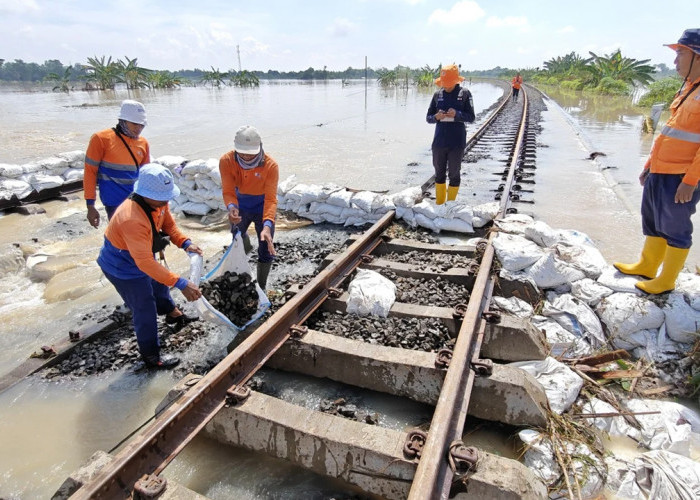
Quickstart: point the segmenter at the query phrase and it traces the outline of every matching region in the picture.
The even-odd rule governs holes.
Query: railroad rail
[[[158,476],[186,445],[226,406],[236,406],[251,396],[246,384],[288,340],[302,338],[307,330],[304,322],[327,301],[336,300],[342,293],[342,287],[357,268],[371,262],[373,253],[387,241],[384,233],[394,220],[395,212],[389,212],[356,240],[212,369],[161,413],[152,423],[136,435],[88,482],[78,489],[71,498],[130,498],[139,492],[143,497],[154,486],[156,492],[164,487]],[[405,449],[419,457],[408,496],[412,499],[447,498],[457,478],[461,478],[463,471],[475,468],[479,458],[479,451],[465,445],[461,440],[475,378],[479,374],[489,374],[491,361],[479,359],[489,316],[489,306],[496,284],[491,271],[494,257],[493,232],[487,236],[466,310],[461,311],[460,324],[453,350],[443,362],[447,367],[429,431],[410,435]],[[469,139],[467,156],[505,115],[506,110],[518,116],[517,125],[509,128],[507,146],[510,150],[510,160],[506,169],[499,174],[504,184],[493,190],[500,202],[499,217],[511,211],[514,195],[513,186],[521,174],[526,155],[528,112],[528,94],[523,88],[520,101],[514,102],[507,95],[493,113]],[[430,188],[433,178],[422,186],[425,191]]]

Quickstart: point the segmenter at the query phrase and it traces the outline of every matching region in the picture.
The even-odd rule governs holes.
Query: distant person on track
[[[520,73],[518,72],[513,78],[511,83],[512,87],[512,98],[517,101],[518,99],[520,89],[523,83],[523,79]]]
[[[649,156],[639,177],[643,190],[641,212],[643,233],[646,237],[639,261],[633,264],[614,263],[615,267],[624,274],[637,275],[651,279],[636,283],[636,287],[649,294],[660,294],[674,289],[676,280],[686,261],[692,242],[693,225],[691,219],[700,198],[700,192],[697,188],[700,172],[700,29],[687,29],[676,43],[667,45],[676,52],[675,62],[676,70],[684,81],[671,106],[671,116],[654,142]],[[661,271],[657,276],[658,269],[663,264]]]
[[[86,152],[83,184],[87,210],[87,221],[95,228],[99,227],[100,215],[95,206],[97,185],[99,187],[100,199],[110,220],[117,207],[132,193],[134,184],[138,176],[139,167],[150,161],[149,143],[140,135],[147,123],[145,107],[139,102],[125,99],[121,104],[117,126],[103,130],[92,135]]]
[[[133,324],[140,353],[147,367],[157,369],[171,368],[179,363],[179,358],[160,356],[157,315],[165,315],[165,323],[178,329],[197,319],[186,315],[176,306],[170,295],[170,287],[177,287],[188,301],[194,301],[202,295],[197,285],[177,275],[156,260],[155,254],[160,253],[170,242],[188,252],[202,254],[202,250],[178,230],[167,203],[180,193],[172,174],[168,169],[157,164],[145,164],[140,170],[132,195],[117,208],[106,229],[103,246],[97,261],[105,276],[110,281],[133,314]]]
[[[273,243],[277,207],[278,165],[275,160],[264,152],[260,135],[253,126],[243,126],[237,130],[234,140],[234,150],[228,152],[220,158],[219,167],[222,183],[223,199],[227,208],[232,233],[241,232],[246,253],[253,249],[246,231],[253,222],[258,239],[258,251],[257,280],[260,287],[265,291],[272,263],[276,254]]]
[[[435,80],[435,84],[442,88],[433,95],[427,112],[426,121],[431,124],[436,124],[434,136],[431,148],[435,173],[436,204],[440,205],[456,199],[461,180],[461,164],[466,146],[466,128],[465,123],[474,123],[475,117],[472,96],[469,91],[458,84],[465,79],[459,73],[457,65],[448,65],[441,69],[440,77]],[[449,172],[449,187],[446,185]]]

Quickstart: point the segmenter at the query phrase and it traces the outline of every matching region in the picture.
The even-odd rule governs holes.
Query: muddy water
[[[180,155],[189,159],[217,157],[230,148],[235,128],[249,122],[261,128],[265,147],[280,162],[282,178],[294,173],[304,182],[330,181],[364,189],[394,189],[423,181],[431,172],[429,146],[433,129],[423,121],[430,95],[412,91],[383,91],[370,85],[366,100],[362,83],[343,87],[338,83],[308,84],[286,83],[263,84],[260,89],[183,89],[175,92],[98,94],[74,93],[68,94],[0,92],[0,106],[13,130],[0,136],[1,162],[24,163],[65,151],[83,149],[92,131],[114,125],[113,116],[122,98],[138,98],[146,104],[150,122],[145,131],[155,157],[166,154]],[[152,415],[152,411],[174,382],[172,375],[119,372],[70,383],[51,383],[31,378],[0,395],[0,497],[48,498],[67,475],[95,450],[108,450]],[[595,110],[606,109],[606,101],[589,102],[579,97],[575,105],[562,98],[563,109],[553,105],[544,115],[543,131],[538,141],[548,147],[538,150],[537,204],[519,207],[556,227],[579,229],[591,235],[609,260],[636,253],[640,239],[634,187],[623,183],[638,167],[647,145],[634,128],[641,117],[629,113],[604,115]],[[50,202],[43,205],[48,214],[28,217],[16,215],[0,216],[0,249],[18,242],[24,252],[44,254],[51,266],[39,263],[32,271],[8,267],[0,279],[0,371],[5,374],[41,345],[47,344],[102,306],[112,307],[120,301],[94,264],[102,234],[86,225],[80,199],[70,202]],[[202,439],[194,444],[168,471],[193,488],[214,498],[266,498],[281,485],[303,498],[310,491],[334,492],[335,486],[276,463],[265,463],[264,470],[277,475],[262,483],[258,468],[245,466],[251,458],[243,452],[219,449]],[[227,233],[184,229],[210,255],[227,242]],[[489,106],[502,92],[489,83],[472,85],[477,112]],[[223,349],[229,339],[223,333],[194,348],[185,356],[200,357],[210,350]],[[200,449],[215,458],[237,457],[236,468],[210,468],[201,462]],[[606,151],[619,169],[601,170],[601,166],[584,159],[592,149]],[[186,273],[187,265],[183,252],[169,251],[168,259],[175,272]],[[316,398],[302,389],[298,398]],[[484,438],[492,447],[499,440]]]

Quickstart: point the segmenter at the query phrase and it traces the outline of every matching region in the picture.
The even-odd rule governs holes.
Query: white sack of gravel
[[[64,172],[62,176],[66,182],[73,182],[78,180],[82,180],[84,177],[84,168],[69,168]]]
[[[598,282],[616,292],[620,292],[638,295],[645,295],[642,291],[636,288],[635,284],[639,281],[640,277],[622,274],[610,264],[608,267],[604,268],[601,274],[597,279]]]
[[[351,207],[351,201],[355,193],[347,190],[340,190],[330,194],[327,199],[326,202],[332,205],[341,206],[339,207],[347,208]]]
[[[351,282],[348,288],[349,297],[347,301],[347,313],[363,316],[371,315],[381,317],[387,317],[392,306],[395,301],[395,294],[396,288],[394,283],[377,272],[363,269],[359,269],[355,277]]]
[[[642,330],[652,330],[659,329],[665,321],[664,312],[654,302],[643,297],[628,293],[614,293],[604,298],[596,305],[595,310],[597,314],[606,327],[610,338],[620,337],[624,339],[632,333]]]
[[[166,167],[174,173],[176,177],[182,175],[181,173],[182,169],[187,162],[187,159],[181,156],[168,155],[164,155],[154,160],[154,162]]]
[[[617,498],[667,500],[695,500],[700,498],[700,463],[676,454],[661,450],[648,452],[636,457],[631,461],[626,461],[611,457],[606,460],[609,472],[608,477],[608,488],[615,492]]]
[[[583,380],[567,366],[551,357],[541,360],[510,363],[509,365],[522,369],[534,376],[541,385],[545,391],[550,407],[555,413],[560,414],[568,409],[574,403],[578,396],[579,392],[583,385]]]
[[[584,278],[571,283],[571,294],[592,307],[596,306],[602,299],[614,293],[611,289],[589,278]]]
[[[389,196],[392,202],[396,207],[409,208],[413,207],[417,203],[422,199],[423,195],[420,186],[413,186],[405,189],[397,193],[390,195]]]
[[[473,218],[472,223],[474,228],[480,228],[495,219],[496,216],[500,208],[500,202],[491,202],[479,205],[473,207]]]
[[[542,315],[546,317],[550,317],[566,329],[578,337],[584,338],[592,347],[599,347],[606,343],[602,325],[597,315],[587,304],[570,294],[566,294],[558,295],[551,292],[547,294],[547,298],[542,309]]]
[[[605,417],[587,418],[585,421],[589,424],[607,433],[611,436],[629,437],[638,441],[640,437],[640,432],[629,424],[623,416],[609,417]],[[620,411],[608,403],[597,398],[593,398],[582,405],[581,413],[586,414],[618,414]]]
[[[525,445],[525,452],[523,456],[523,463],[542,479],[547,486],[556,489],[550,493],[549,498],[563,498],[568,495],[566,485],[559,481],[562,472],[555,457],[552,442],[545,436],[536,430],[526,429],[518,433],[519,438]],[[576,473],[576,477],[579,481],[581,498],[594,498],[601,492],[605,485],[604,466],[585,444],[566,441],[561,453],[571,458],[571,464]],[[569,471],[569,483],[574,485],[575,479]]]
[[[687,303],[683,294],[677,293],[671,293],[668,297],[664,306],[663,310],[665,317],[666,332],[669,338],[677,342],[690,344],[697,340],[700,327],[700,311],[695,310]]]
[[[288,177],[284,180],[278,182],[278,186],[277,191],[278,197],[283,196],[297,184],[296,175],[294,174]]]
[[[556,253],[558,259],[582,271],[588,278],[597,279],[608,266],[606,260],[598,249],[588,244],[572,244],[556,243],[553,247]]]
[[[691,307],[696,310],[700,310],[700,275],[693,273],[681,272],[678,277],[675,292],[683,294]]]
[[[24,174],[24,172],[21,165],[5,164],[0,164],[0,178],[11,179],[17,178]]]
[[[544,255],[544,251],[535,243],[521,236],[504,233],[499,233],[493,241],[494,249],[502,267],[507,270],[512,272],[522,270],[532,265],[536,262]]]
[[[583,357],[593,353],[593,349],[590,344],[583,339],[570,332],[554,320],[543,316],[536,315],[532,317],[532,324],[541,332],[545,335],[546,340],[550,347],[550,355],[557,357]]]
[[[19,179],[4,179],[0,181],[0,199],[8,200],[14,196],[15,196],[19,199],[23,199],[31,193],[33,189],[29,183]]]
[[[555,288],[561,285],[573,282],[584,278],[585,274],[580,270],[573,267],[557,259],[552,250],[546,250],[544,254],[539,260],[529,267],[522,271],[533,280],[541,290]]]
[[[534,312],[533,306],[521,299],[514,297],[507,298],[499,296],[493,296],[491,302],[499,309],[521,318],[526,318],[532,316]]]

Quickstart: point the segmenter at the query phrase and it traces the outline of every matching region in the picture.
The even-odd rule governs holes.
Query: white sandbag
[[[436,227],[441,231],[449,231],[462,233],[466,234],[470,234],[474,232],[474,229],[471,223],[459,218],[450,218],[436,217],[433,222]]]
[[[286,193],[294,187],[297,183],[295,174],[292,174],[284,180],[278,183],[277,191],[278,195],[286,195]]]
[[[694,343],[698,338],[698,332],[700,329],[700,311],[695,310],[687,303],[683,294],[679,293],[671,293],[667,298],[663,310],[665,317],[666,330],[668,337],[677,342],[686,343]]]
[[[637,331],[658,329],[664,323],[665,317],[664,313],[654,302],[642,297],[627,293],[614,293],[604,298],[595,306],[595,310],[600,319],[604,323],[611,338],[620,337],[624,338]]]
[[[40,172],[44,169],[42,165],[38,162],[31,162],[22,165],[23,174],[31,174],[35,173]]]
[[[499,233],[493,241],[494,249],[502,267],[509,271],[520,271],[530,266],[536,262],[544,255],[544,251],[537,245],[533,242],[521,236],[504,233]]]
[[[156,158],[155,162],[167,168],[172,171],[173,171],[178,175],[182,173],[180,167],[187,163],[187,159],[181,156],[167,155]],[[178,170],[176,173],[176,168]]]
[[[381,205],[381,195],[370,191],[362,191],[354,194],[351,201],[351,206],[362,210],[365,212],[369,213]]]
[[[298,196],[299,198],[299,206],[309,205],[313,202],[318,201],[320,196],[323,192],[323,189],[321,185],[309,184],[298,184],[288,192],[289,199],[293,199]]]
[[[605,297],[610,295],[614,292],[605,286],[589,278],[585,278],[571,283],[571,294],[584,302],[590,306],[594,307],[596,305]]]
[[[343,225],[346,227],[352,226],[359,227],[363,226],[367,224],[371,224],[375,221],[370,220],[371,214],[367,214],[364,216],[353,216],[345,218]]]
[[[570,283],[584,278],[585,276],[583,272],[557,259],[554,252],[546,249],[544,254],[539,260],[523,271],[532,278],[540,289],[550,289],[566,283]]]
[[[422,192],[420,186],[413,186],[415,187],[410,187],[403,190],[390,196],[391,200],[396,207],[411,208],[422,199]]]
[[[194,176],[200,173],[206,173],[210,170],[205,160],[191,160],[181,169],[180,173],[182,176],[189,175]]]
[[[67,182],[71,182],[81,180],[84,178],[84,168],[69,168],[62,175],[63,179]]]
[[[349,208],[351,205],[351,201],[354,193],[346,190],[340,190],[330,194],[326,201],[327,203],[345,208]]]
[[[473,227],[478,228],[482,227],[487,224],[495,218],[500,208],[500,202],[490,202],[473,207],[473,219],[472,221]]]
[[[397,209],[390,197],[386,195],[380,195],[376,201],[376,207],[372,209],[372,213],[383,215],[392,210]]]
[[[413,210],[416,215],[420,214],[430,219],[434,219],[440,215],[439,213],[440,207],[436,205],[433,201],[424,198],[421,202],[413,206]],[[444,211],[444,208],[441,209]]]
[[[50,158],[45,158],[39,161],[39,163],[42,167],[43,170],[49,171],[53,173],[60,172],[62,173],[64,170],[70,167],[70,163],[67,159],[59,157],[48,157]],[[57,174],[60,175],[60,173]]]
[[[552,229],[549,225],[542,221],[533,221],[531,224],[523,227],[523,235],[540,246],[543,247],[550,247],[556,244],[560,240],[559,231]]]
[[[691,307],[696,310],[700,310],[700,275],[694,273],[680,272],[677,281],[677,285],[675,291],[683,294]]]
[[[178,207],[179,211],[192,215],[205,215],[209,213],[212,209],[206,203],[202,202],[197,202],[189,201],[184,203]]]
[[[39,192],[47,189],[51,189],[59,187],[65,183],[64,179],[59,176],[49,175],[38,173],[28,175],[25,180],[31,184],[33,189]]]
[[[24,171],[21,165],[17,165],[0,163],[0,178],[17,178],[24,174]]]
[[[329,214],[339,218],[345,208],[321,202],[311,202],[309,209],[309,213],[314,214]]]
[[[550,498],[557,499],[567,497],[567,489],[563,480],[559,481],[562,472],[556,459],[552,442],[542,434],[534,430],[527,429],[519,432],[518,436],[527,447],[523,456],[523,463],[544,481],[547,486],[554,489],[550,494]],[[570,484],[580,483],[580,497],[587,499],[597,497],[605,486],[604,465],[600,460],[585,444],[566,441],[560,452],[571,458],[571,464],[575,472],[576,480],[570,471],[567,472]]]
[[[586,234],[582,232],[575,230],[569,229],[567,230],[559,230],[558,232],[559,242],[567,245],[574,246],[587,245],[592,247],[596,246],[592,239]]]
[[[500,296],[494,296],[491,303],[501,310],[509,313],[517,317],[524,318],[532,316],[534,311],[533,307],[528,303],[523,300],[516,297],[505,298]]]
[[[74,150],[67,152],[59,153],[57,156],[66,160],[71,168],[76,168],[77,165],[84,166],[85,150]]]
[[[209,177],[201,174],[195,177],[195,184],[197,188],[205,191],[209,192],[216,191],[214,192],[220,191],[219,186]]]
[[[558,243],[553,246],[560,260],[585,273],[586,277],[596,279],[601,275],[604,269],[609,268],[605,259],[598,249],[589,245],[571,245]]]
[[[358,208],[346,207],[341,209],[342,210],[340,215],[341,219],[356,218],[361,218],[366,220],[369,215],[370,214]]]
[[[602,273],[597,279],[598,282],[616,292],[621,292],[633,294],[640,296],[645,295],[642,291],[636,288],[635,284],[639,281],[640,277],[627,275],[621,273],[611,265],[603,269]]]
[[[620,460],[608,459],[609,479],[608,487],[614,490],[617,498],[665,500],[695,500],[700,498],[700,464],[688,458],[662,450],[656,450],[648,452],[636,457],[630,462]]]
[[[415,219],[415,214],[411,208],[407,208],[398,206],[396,208],[396,213],[397,217],[403,220],[412,228],[418,227]]]
[[[600,320],[596,314],[587,304],[570,294],[557,295],[549,293],[542,309],[542,316],[551,317],[566,329],[576,335],[585,338],[594,348],[605,344],[605,338]]]
[[[501,219],[494,220],[494,225],[504,232],[513,234],[524,235],[525,228],[534,223],[534,219],[530,216],[524,214],[517,213],[513,214],[508,214]]]
[[[33,189],[29,183],[19,179],[2,179],[0,182],[0,199],[9,199],[14,195],[19,199],[23,199],[31,193]]]
[[[629,437],[638,441],[640,437],[640,432],[629,424],[623,416],[609,417],[605,417],[587,418],[585,421],[589,424],[603,431],[612,436]],[[615,414],[620,411],[606,402],[596,398],[593,398],[583,404],[581,413],[596,414]]]
[[[416,225],[423,227],[439,234],[440,230],[435,224],[434,220],[429,218],[422,214],[414,212],[414,220]]]
[[[371,315],[381,317],[387,317],[392,306],[395,301],[395,294],[396,288],[394,283],[380,274],[374,271],[363,269],[358,269],[355,277],[351,282],[348,288],[349,297],[347,301],[347,313],[363,316]]]
[[[567,366],[551,357],[548,357],[544,360],[528,361],[509,363],[510,366],[514,366],[524,370],[534,376],[544,389],[551,409],[556,413],[560,414],[568,409],[575,401],[583,384],[583,380]]]
[[[176,180],[176,183],[181,190],[193,190],[196,185],[196,181],[194,176],[186,175],[188,176],[183,176]]]
[[[634,416],[641,425],[641,434],[638,440],[645,447],[652,450],[666,450],[690,458],[691,446],[694,440],[693,434],[700,434],[700,415],[684,405],[670,401],[643,399],[632,399],[621,402],[628,411],[636,413],[659,412],[654,414],[638,415]]]
[[[593,348],[585,341],[567,330],[554,320],[543,316],[535,315],[532,319],[532,324],[545,335],[546,340],[550,347],[550,355],[557,357],[583,357],[593,353]]]

